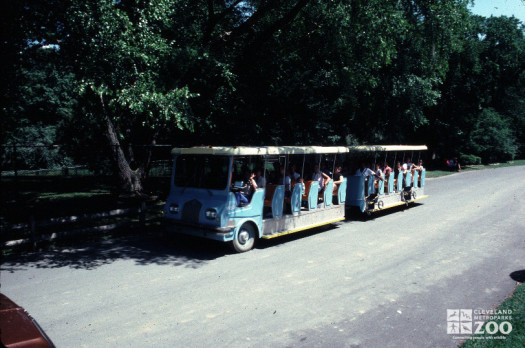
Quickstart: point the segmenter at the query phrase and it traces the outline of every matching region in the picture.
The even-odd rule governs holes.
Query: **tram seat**
[[[305,194],[303,195],[302,200],[306,202],[306,206],[308,210],[316,209],[317,208],[318,196],[318,192],[319,182],[317,181],[305,181]]]
[[[367,189],[366,194],[369,195],[376,193],[375,184],[374,186],[375,182],[374,177],[370,176],[369,176],[366,181],[367,181],[366,186],[367,184]]]
[[[419,171],[415,170],[417,171],[414,171],[413,180],[412,178],[413,183],[413,187],[415,188],[419,187]]]
[[[283,216],[284,200],[284,185],[277,185],[277,186],[274,190],[274,192],[271,203],[271,213],[274,218]]]
[[[265,193],[264,206],[268,206],[271,207],[274,194],[275,190],[279,185],[275,185],[268,184],[265,188],[266,192]]]
[[[305,192],[302,196],[302,200],[305,201],[309,200],[308,199],[308,197],[312,183],[316,182],[314,181],[304,181],[305,188]]]
[[[301,211],[302,199],[301,193],[302,189],[301,185],[297,185],[293,184],[292,189],[291,196],[284,199],[290,204],[290,209],[291,213],[295,215]]]
[[[346,201],[347,180],[345,176],[342,183],[336,186],[333,191],[333,203],[337,205],[342,204]]]
[[[412,176],[411,171],[407,171],[407,173],[405,177],[405,187],[407,187],[411,186],[412,178]]]
[[[301,186],[296,185],[296,184],[297,183],[293,182],[290,188],[290,194],[288,197],[284,197],[284,203],[285,203],[290,205],[292,209],[291,208],[292,213],[296,213],[298,211],[294,211],[294,207],[296,207],[298,202],[299,204],[299,210],[300,212],[302,198],[301,193]],[[297,186],[297,190],[295,187]]]
[[[399,172],[398,175],[396,182],[397,192],[401,192],[403,188],[403,186],[404,174],[401,172]]]
[[[387,180],[386,184],[385,184],[388,190],[388,194],[390,194],[394,192],[395,191],[394,186],[395,188],[396,181],[394,178],[394,174],[395,173],[391,172]]]
[[[330,180],[326,185],[325,189],[323,192],[323,202],[325,207],[331,206],[333,203],[333,199],[332,197],[333,193],[333,189],[334,183],[333,185],[333,180]]]
[[[383,180],[378,180],[377,183],[377,191],[378,195],[384,195],[385,181]]]

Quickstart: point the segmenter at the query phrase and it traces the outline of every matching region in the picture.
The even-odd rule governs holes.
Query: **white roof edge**
[[[170,152],[173,154],[197,154],[220,155],[268,155],[291,154],[311,154],[320,153],[324,154],[343,153],[347,153],[348,151],[347,147],[341,146],[266,146],[262,147],[232,146],[198,146],[200,147],[182,148],[175,148]]]
[[[271,155],[294,154],[314,154],[318,153],[323,154],[376,151],[419,151],[428,150],[427,145],[361,145],[359,146],[272,146],[251,147],[245,146],[202,146],[187,148],[173,148],[171,152],[173,155],[178,154],[184,154],[223,155]]]
[[[425,145],[361,145],[359,146],[349,146],[348,148],[350,152],[355,151],[359,152],[374,151],[421,151],[428,150],[428,147]]]

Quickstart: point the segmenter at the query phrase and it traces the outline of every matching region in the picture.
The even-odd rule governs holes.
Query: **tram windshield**
[[[225,190],[229,182],[228,178],[229,160],[228,156],[204,155],[181,155],[176,158],[174,184],[178,187],[184,187],[220,190]]]

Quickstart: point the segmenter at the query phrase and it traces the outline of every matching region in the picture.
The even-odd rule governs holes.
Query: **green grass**
[[[466,166],[462,168],[462,171],[466,171],[486,169],[491,169],[504,167],[517,166],[525,166],[525,160],[514,160],[516,161],[511,161],[504,163],[497,163],[485,165],[478,165]],[[455,171],[439,170],[426,170],[426,178],[434,178],[449,175],[456,173]]]
[[[452,171],[436,170],[427,170],[426,173],[426,178],[434,178],[449,175],[456,173]]]
[[[517,160],[511,161],[504,163],[499,163],[491,164],[483,166],[482,167],[481,169],[494,168],[502,167],[517,166],[525,165],[525,159],[521,159],[523,160]]]
[[[505,300],[498,308],[498,310],[512,310],[511,320],[507,320],[512,324],[512,330],[506,337],[506,339],[493,339],[496,337],[506,336],[498,332],[493,335],[488,334],[474,335],[475,339],[470,338],[460,347],[465,348],[498,347],[520,348],[525,346],[525,284],[521,284],[516,289],[513,295]],[[503,320],[493,320],[499,325]],[[482,331],[486,331],[484,324]],[[478,337],[482,337],[482,339],[478,339]]]

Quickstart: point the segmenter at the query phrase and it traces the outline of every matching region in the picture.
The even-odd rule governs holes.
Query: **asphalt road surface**
[[[366,221],[358,215],[336,227],[319,229],[259,243],[253,251],[235,255],[223,244],[192,238],[179,239],[148,233],[86,243],[82,246],[63,246],[55,250],[4,258],[1,273],[1,291],[28,310],[59,347],[457,347],[462,336],[447,333],[447,309],[492,309],[513,292],[517,282],[510,275],[525,268],[525,166],[489,170],[466,172],[427,181],[426,193],[431,196],[407,209],[403,207],[376,215]]]

